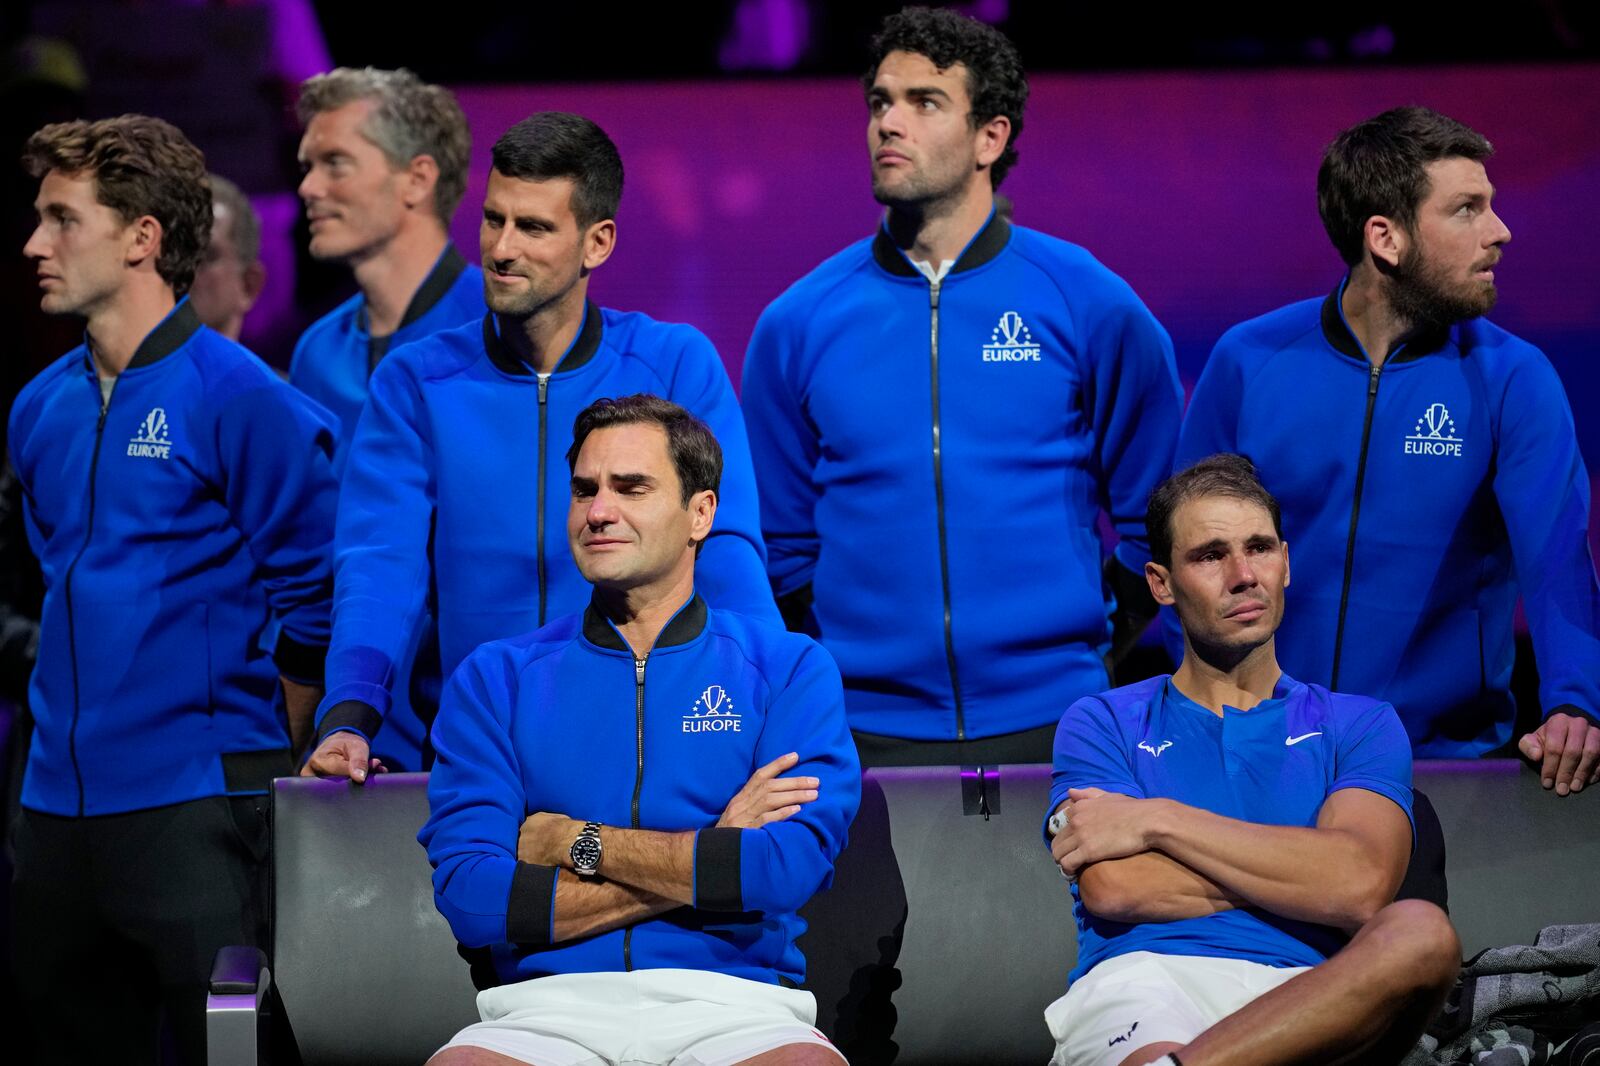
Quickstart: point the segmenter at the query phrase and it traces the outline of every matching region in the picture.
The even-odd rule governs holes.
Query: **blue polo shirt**
[[[1269,699],[1246,711],[1227,707],[1221,717],[1184,696],[1165,675],[1076,701],[1063,716],[1055,738],[1050,812],[1066,799],[1069,788],[1098,788],[1138,798],[1165,798],[1234,819],[1272,825],[1314,827],[1326,797],[1344,788],[1362,788],[1393,800],[1412,819],[1411,748],[1405,729],[1390,704],[1298,682],[1284,674]],[[1134,951],[1237,959],[1281,967],[1312,966],[1322,962],[1347,940],[1341,931],[1248,908],[1168,922],[1128,924],[1100,919],[1085,910],[1075,882],[1071,888],[1078,931],[1078,964],[1069,977],[1075,981],[1101,961]]]

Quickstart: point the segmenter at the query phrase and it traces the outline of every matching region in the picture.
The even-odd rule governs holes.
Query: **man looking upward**
[[[834,256],[786,291],[760,317],[747,354],[742,395],[760,486],[770,577],[792,626],[818,634],[843,671],[852,726],[865,764],[1045,762],[1061,707],[1106,685],[1111,638],[1130,643],[1155,611],[1138,573],[1146,558],[1141,517],[1149,490],[1169,469],[1183,400],[1167,335],[1129,287],[1081,248],[1010,223],[995,211],[995,189],[1015,162],[1028,86],[1015,47],[995,29],[951,11],[912,8],[886,19],[865,82],[873,195],[888,209],[880,232]],[[1096,521],[1105,509],[1122,541],[1105,560]],[[1020,523],[997,536],[994,515],[1018,516]],[[1107,587],[1116,590],[1115,627],[1108,619]]]

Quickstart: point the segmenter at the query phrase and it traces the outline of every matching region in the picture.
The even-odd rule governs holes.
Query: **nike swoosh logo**
[[[1292,746],[1311,737],[1322,735],[1321,731],[1317,731],[1304,734],[1299,736],[1286,738],[1285,742],[1286,746]]]

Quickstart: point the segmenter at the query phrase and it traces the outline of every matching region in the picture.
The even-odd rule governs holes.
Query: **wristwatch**
[[[585,824],[582,830],[570,847],[569,856],[574,872],[581,876],[589,877],[597,874],[602,858],[602,844],[599,832],[602,823],[590,821]]]

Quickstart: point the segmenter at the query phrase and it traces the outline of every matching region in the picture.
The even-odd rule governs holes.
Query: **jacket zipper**
[[[1348,607],[1348,599],[1353,573],[1354,554],[1369,444],[1382,364],[1370,368],[1366,406],[1351,513],[1332,665],[1329,688],[1337,692],[1342,653],[1342,645]]]
[[[945,650],[954,701],[956,722],[956,739],[965,740],[964,711],[953,640],[951,590],[942,467],[942,446],[939,361],[939,315],[941,283],[933,280],[930,284],[930,359],[931,381],[932,455],[943,601],[943,619]]]
[[[640,805],[644,767],[644,709],[646,657],[634,659],[636,686],[636,774],[631,807],[631,828],[640,829]],[[634,927],[630,926],[625,930],[623,943],[624,971],[632,972],[631,955],[631,935]]]
[[[538,624],[541,628],[545,624],[547,600],[545,548],[545,513],[547,434],[547,397],[550,374],[538,374],[538,449],[536,543],[538,598]]]
[[[98,461],[111,398],[118,379],[114,379],[112,387],[102,401],[96,425],[94,449],[92,453],[88,487],[88,511],[83,544],[67,570],[64,580],[69,652],[72,668],[74,699],[74,710],[69,735],[69,753],[77,785],[79,818],[85,815],[85,792],[82,774],[76,751],[76,732],[81,711],[80,702],[74,614],[72,600],[72,582],[77,565],[87,550],[93,531],[95,508],[95,495]]]

